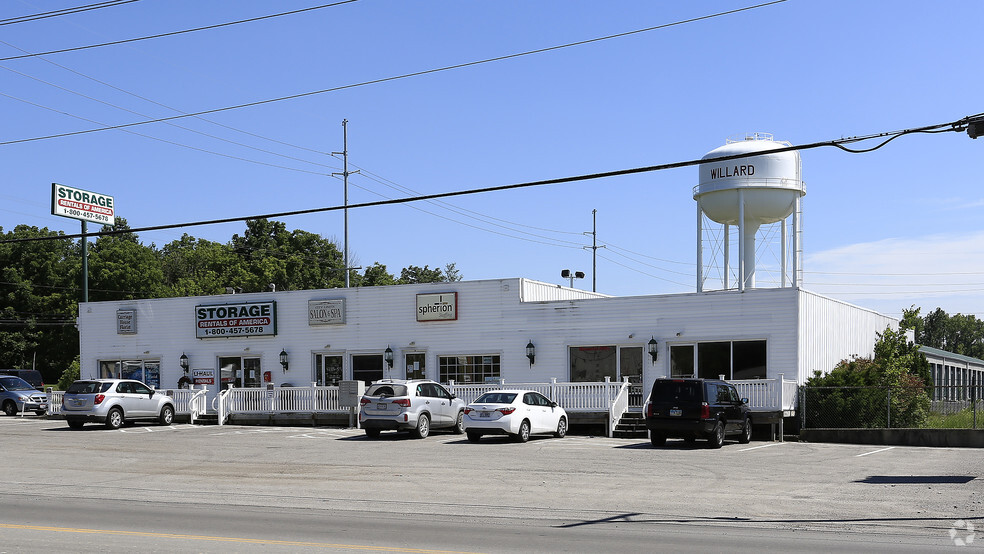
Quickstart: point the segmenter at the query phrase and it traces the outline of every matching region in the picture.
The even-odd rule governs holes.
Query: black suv
[[[682,438],[689,441],[699,438],[707,438],[711,448],[721,448],[726,435],[738,435],[739,442],[747,443],[751,440],[752,424],[751,414],[746,399],[741,399],[733,385],[721,380],[701,379],[656,379],[646,409],[646,425],[650,432],[651,443],[655,446],[663,446],[667,438]]]

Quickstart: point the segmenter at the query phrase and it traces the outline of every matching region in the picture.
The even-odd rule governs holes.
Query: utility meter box
[[[339,382],[339,406],[345,408],[355,408],[359,407],[361,398],[365,392],[365,383],[360,380],[344,380]]]

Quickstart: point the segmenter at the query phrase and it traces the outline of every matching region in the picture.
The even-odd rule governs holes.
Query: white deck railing
[[[508,383],[503,379],[493,383],[458,384],[451,380],[447,388],[466,403],[471,403],[483,393],[500,389],[526,389],[540,392],[570,412],[608,413],[610,421],[609,430],[613,429],[618,420],[628,409],[630,384],[626,382],[557,382],[556,378],[546,383]],[[350,413],[350,409],[339,406],[338,386],[310,386],[306,387],[233,388],[223,390],[212,401],[211,407],[221,425],[233,414],[310,413]],[[777,379],[732,380],[741,398],[747,398],[752,411],[776,411],[789,412],[795,410],[797,397],[797,382],[784,379],[781,373]],[[207,411],[206,391],[204,387],[200,389],[177,389],[165,391],[175,399],[176,414],[190,414],[192,422]],[[48,416],[61,414],[62,391],[48,390]]]
[[[741,398],[746,398],[750,407],[754,411],[784,412],[795,410],[798,386],[796,381],[784,379],[782,374],[776,379],[733,380],[728,382],[734,384]]]

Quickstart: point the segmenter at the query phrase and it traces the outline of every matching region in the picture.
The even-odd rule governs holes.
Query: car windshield
[[[76,381],[69,386],[67,393],[78,394],[92,394],[106,391],[113,383],[103,383],[96,381]]]
[[[511,404],[515,399],[518,394],[515,393],[490,392],[482,395],[474,402],[479,403]]]
[[[701,397],[698,382],[693,382],[670,380],[657,380],[654,384],[651,399],[654,401],[672,401],[695,402],[701,401]]]
[[[407,396],[407,387],[403,385],[387,383],[372,384],[367,390],[365,394],[367,396],[391,397],[394,396]]]
[[[8,376],[6,377],[0,377],[0,382],[6,390],[10,391],[29,390],[35,390],[33,386],[19,377]]]

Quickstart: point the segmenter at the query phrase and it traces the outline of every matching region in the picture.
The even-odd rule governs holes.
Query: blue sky
[[[769,132],[779,140],[802,144],[952,121],[984,110],[984,75],[979,70],[984,3],[974,0],[937,2],[840,0],[788,2],[572,47],[164,123],[0,145],[0,228],[24,224],[78,233],[79,222],[49,215],[52,181],[115,196],[118,215],[137,227],[341,205],[340,158],[343,119],[348,119],[350,177],[349,203],[510,184],[696,159],[744,132]],[[349,4],[193,33],[2,62],[0,143],[196,112],[339,87],[599,38],[753,6],[755,1],[507,1],[489,2],[361,0]],[[382,262],[396,275],[403,266],[456,264],[465,279],[524,277],[560,284],[565,267],[588,274],[574,285],[591,290],[591,211],[597,209],[597,291],[620,296],[695,291],[697,168],[691,168],[461,197],[446,202],[350,209],[349,243],[353,266]],[[980,174],[984,143],[961,133],[905,136],[870,154],[851,154],[832,148],[804,151],[804,288],[896,316],[909,305],[984,316],[984,201]],[[129,4],[1,27],[0,58],[166,33],[317,6],[317,0],[250,1],[143,0]],[[142,233],[141,241],[162,246],[184,233],[224,243],[246,227],[239,223]],[[343,240],[342,212],[283,218],[287,226]],[[83,0],[9,0],[0,4],[0,20],[85,4]]]

